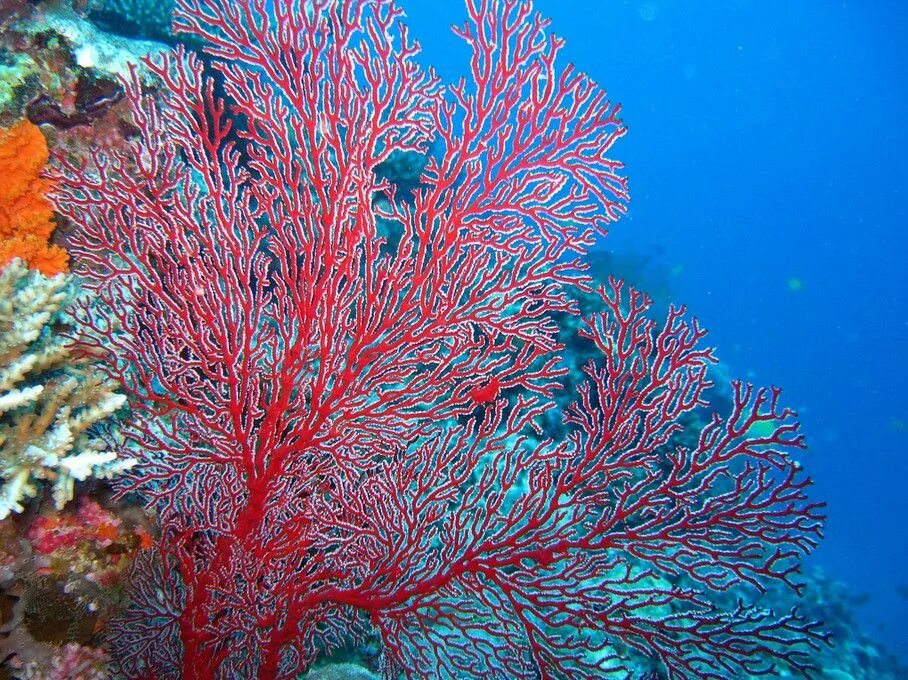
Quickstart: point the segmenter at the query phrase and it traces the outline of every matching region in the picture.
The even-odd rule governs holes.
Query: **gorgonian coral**
[[[735,383],[732,409],[680,440],[688,416],[709,406],[707,369],[714,359],[699,325],[674,308],[660,324],[650,318],[647,297],[615,281],[600,291],[601,312],[582,331],[600,355],[564,418],[565,440],[548,441],[539,430],[566,369],[559,365],[556,314],[577,313],[566,287],[588,285],[580,256],[626,207],[628,187],[611,150],[625,132],[618,110],[589,78],[555,62],[561,43],[525,0],[468,0],[469,23],[456,29],[471,51],[469,78],[446,88],[422,66],[395,4],[382,0],[180,0],[175,27],[207,42],[207,61],[180,48],[151,68],[167,95],[160,107],[134,78],[127,88],[139,134],[128,153],[96,154],[86,165],[68,165],[56,196],[60,209],[84,224],[76,250],[97,303],[79,309],[89,349],[108,353],[107,370],[133,397],[134,413],[123,434],[141,462],[124,477],[123,491],[140,493],[161,519],[158,549],[137,562],[130,607],[111,636],[115,661],[131,677],[291,678],[320,656],[373,635],[380,635],[388,678],[599,678],[621,672],[629,650],[656,660],[670,677],[721,678],[804,670],[823,633],[795,612],[767,612],[742,604],[727,612],[714,607],[709,592],[779,580],[797,588],[798,559],[817,542],[823,521],[794,455],[804,444],[793,413],[781,406],[778,392]],[[396,154],[424,154],[426,163],[405,197],[377,169]]]

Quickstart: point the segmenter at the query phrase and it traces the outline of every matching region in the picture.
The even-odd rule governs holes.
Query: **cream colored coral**
[[[38,480],[46,480],[52,484],[54,503],[59,508],[72,498],[74,482],[90,477],[107,478],[133,465],[135,460],[118,458],[101,439],[91,436],[91,426],[109,417],[125,403],[125,398],[89,366],[70,358],[70,342],[53,329],[68,298],[69,280],[62,274],[50,278],[28,270],[20,260],[14,260],[0,272],[0,479],[0,519],[23,509],[22,500],[38,495]]]

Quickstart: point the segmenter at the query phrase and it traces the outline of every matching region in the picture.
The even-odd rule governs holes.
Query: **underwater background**
[[[871,634],[908,662],[908,359],[908,81],[908,4],[898,0],[858,2],[708,0],[670,1],[537,0],[537,7],[553,20],[553,29],[567,40],[564,55],[605,87],[613,100],[621,102],[629,133],[622,143],[632,195],[629,216],[614,226],[603,245],[617,260],[648,268],[638,284],[663,298],[687,305],[704,323],[731,373],[781,387],[801,417],[811,453],[804,459],[815,481],[814,495],[829,502],[826,538],[809,561],[848,585],[856,596],[855,612]],[[459,74],[466,47],[436,27],[462,20],[459,3],[404,1],[409,21],[428,58],[447,78]]]
[[[619,275],[651,294],[661,311],[670,303],[683,304],[705,325],[724,371],[759,384],[783,387],[785,403],[798,411],[810,450],[800,459],[815,482],[810,497],[828,503],[825,539],[805,563],[828,612],[842,607],[839,625],[870,640],[908,666],[908,493],[908,267],[905,262],[908,249],[908,86],[908,4],[897,0],[857,2],[710,0],[534,0],[535,8],[552,20],[552,31],[567,40],[561,57],[592,77],[619,103],[629,131],[616,152],[630,180],[631,207],[590,254],[594,276]],[[90,146],[88,134],[73,143],[67,137],[85,115],[98,139],[131,135],[119,119],[125,107],[109,75],[123,69],[91,46],[105,31],[133,41],[116,58],[153,53],[174,41],[158,9],[140,1],[76,0],[73,6],[96,22],[99,33],[67,33],[76,22],[63,12],[52,26],[30,28],[28,49],[51,53],[75,73],[69,54],[108,74],[87,85],[70,74],[49,86],[34,79],[3,80],[18,67],[15,40],[4,43],[0,60],[0,99],[11,111],[28,103],[30,119],[57,135],[57,148]],[[72,516],[28,534],[35,545],[61,528],[85,533],[86,565],[116,554],[116,566],[89,572],[89,580],[117,582],[127,559],[151,546],[154,531],[148,518],[112,518],[99,506],[86,503]],[[433,65],[447,83],[465,74],[469,48],[446,28],[465,19],[462,0],[399,0],[413,35],[422,45],[421,63]],[[130,24],[117,15],[88,9],[116,5],[153,8]],[[58,108],[34,98],[41,88],[67,93]],[[0,7],[48,7],[55,3],[0,0]],[[104,418],[121,406],[123,397],[107,395]],[[895,661],[885,660],[888,677],[902,677]],[[55,32],[73,42],[59,47]],[[39,65],[46,71],[58,68],[50,61]]]

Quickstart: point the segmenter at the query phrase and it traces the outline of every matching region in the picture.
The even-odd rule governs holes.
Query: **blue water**
[[[613,250],[653,257],[653,269],[667,272],[672,299],[686,303],[707,325],[723,359],[737,375],[786,388],[787,403],[799,409],[812,449],[805,462],[816,480],[815,495],[829,502],[827,539],[811,561],[871,599],[856,612],[870,634],[907,661],[908,507],[908,266],[908,77],[908,4],[902,1],[714,0],[683,1],[537,0],[537,7],[554,20],[554,30],[568,40],[564,55],[606,87],[614,99],[622,102],[630,133],[614,154],[627,162],[633,197],[630,217],[617,224],[604,245]],[[461,3],[402,0],[427,58],[446,77],[456,77],[467,58],[466,47],[437,27],[462,20]]]

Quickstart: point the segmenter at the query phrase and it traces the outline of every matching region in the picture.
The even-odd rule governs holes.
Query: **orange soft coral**
[[[47,243],[54,228],[51,204],[45,196],[50,183],[40,175],[48,160],[49,153],[45,139],[38,127],[27,121],[22,121],[7,130],[0,130],[0,246],[0,267],[15,257],[21,257],[30,268],[37,269],[48,276],[67,270],[68,255],[61,247]]]

